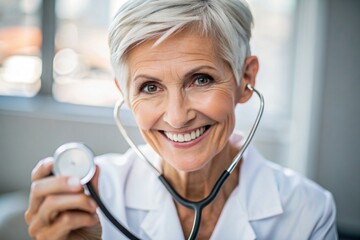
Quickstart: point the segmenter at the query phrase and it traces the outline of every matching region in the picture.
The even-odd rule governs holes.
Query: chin
[[[194,172],[195,172],[202,169],[203,168],[209,163],[209,160],[206,161],[198,159],[184,161],[184,159],[186,159],[186,156],[184,156],[184,158],[180,159],[177,161],[167,161],[165,160],[168,164],[172,166],[172,168],[173,168],[178,171],[187,173]]]

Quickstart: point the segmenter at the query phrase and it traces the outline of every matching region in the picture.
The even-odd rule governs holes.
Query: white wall
[[[327,22],[328,26],[326,38],[326,50],[322,98],[320,112],[319,127],[316,132],[319,140],[316,146],[316,159],[315,180],[331,191],[334,195],[337,204],[338,216],[338,221],[340,230],[357,233],[360,238],[360,125],[360,106],[359,108],[360,78],[360,1],[356,0],[330,0],[328,6],[328,18]]]

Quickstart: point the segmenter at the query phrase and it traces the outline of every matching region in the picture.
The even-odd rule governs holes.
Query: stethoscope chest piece
[[[74,176],[80,178],[80,182],[84,185],[88,183],[93,177],[95,173],[96,167],[94,160],[94,154],[91,149],[82,143],[73,142],[61,145],[55,152],[54,157],[54,161],[53,174],[59,176]]]

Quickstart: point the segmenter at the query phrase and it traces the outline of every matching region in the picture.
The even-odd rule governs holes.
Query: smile
[[[208,128],[209,127],[202,127],[188,133],[182,134],[178,133],[174,133],[164,132],[164,134],[166,137],[172,141],[177,142],[183,143],[184,142],[189,142],[194,140],[198,138],[205,133]]]

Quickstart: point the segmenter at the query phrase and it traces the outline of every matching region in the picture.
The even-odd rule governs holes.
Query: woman
[[[245,85],[250,84],[254,86],[259,65],[257,57],[250,55],[249,41],[251,34],[252,16],[245,2],[237,0],[154,0],[146,1],[129,1],[120,9],[113,22],[110,32],[110,45],[114,70],[120,90],[133,113],[147,145],[142,147],[144,154],[159,167],[168,181],[185,198],[193,201],[200,200],[207,196],[218,178],[242,147],[242,137],[234,132],[236,103],[246,103],[253,93]],[[204,209],[198,239],[336,239],[334,202],[330,193],[313,183],[292,172],[268,162],[251,147],[223,186],[214,201]],[[142,239],[184,239],[190,235],[194,212],[175,202],[146,164],[139,160],[133,150],[121,155],[107,155],[97,158],[97,172],[92,182],[111,212],[133,233]],[[101,213],[96,214],[96,204],[84,194],[78,179],[66,177],[48,177],[52,167],[52,158],[40,162],[32,174],[32,185],[29,208],[25,215],[30,235],[36,239],[78,239],[82,236],[87,239],[99,237],[101,227],[103,239],[124,239],[123,235],[115,229]]]

